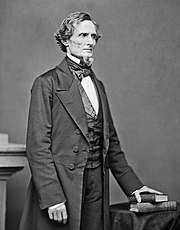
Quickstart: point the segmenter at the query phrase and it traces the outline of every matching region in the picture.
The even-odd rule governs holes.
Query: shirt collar
[[[80,64],[80,59],[78,59],[78,58],[74,56],[69,53],[67,53],[67,56],[73,61],[78,64]]]

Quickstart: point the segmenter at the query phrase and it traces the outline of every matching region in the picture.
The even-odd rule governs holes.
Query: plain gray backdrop
[[[93,19],[100,24],[103,36],[97,45],[93,67],[98,77],[104,82],[108,94],[112,112],[123,149],[129,162],[145,184],[169,194],[171,200],[180,200],[180,185],[179,181],[180,165],[180,67],[180,0],[174,0],[56,0],[0,0],[0,132],[8,133],[10,142],[25,143],[28,110],[30,97],[30,91],[33,81],[37,76],[58,64],[64,56],[55,43],[53,35],[63,19],[72,11],[85,11],[90,13]],[[26,165],[24,170],[11,177],[8,183],[7,230],[17,230],[30,176],[28,165]],[[111,202],[123,202],[127,200],[112,177],[111,180]]]

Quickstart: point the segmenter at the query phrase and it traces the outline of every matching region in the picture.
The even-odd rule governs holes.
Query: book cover
[[[142,193],[140,194],[141,196],[141,202],[148,202],[153,203],[160,202],[164,202],[169,200],[168,197],[168,195],[167,194],[163,194],[147,193]],[[128,198],[130,203],[137,203],[137,201],[134,195],[133,195]]]
[[[143,213],[152,212],[160,211],[175,210],[177,209],[177,205],[176,201],[166,201],[168,202],[154,203],[155,204],[147,202],[143,203],[131,203],[130,206],[130,211],[135,212]]]

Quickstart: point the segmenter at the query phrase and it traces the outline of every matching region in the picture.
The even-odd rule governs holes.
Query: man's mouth
[[[94,49],[86,48],[88,49],[84,49],[84,51],[92,52],[93,50]]]

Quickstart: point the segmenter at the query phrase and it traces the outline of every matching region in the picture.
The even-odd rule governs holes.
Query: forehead
[[[74,35],[76,34],[85,33],[94,33],[92,34],[96,33],[96,28],[92,21],[88,20],[86,20],[81,22],[75,26]]]

